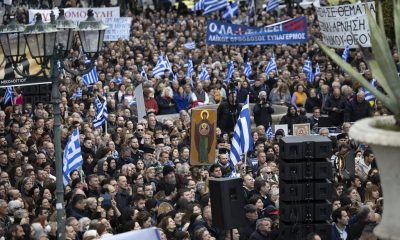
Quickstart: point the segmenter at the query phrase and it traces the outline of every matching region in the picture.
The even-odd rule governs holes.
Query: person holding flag
[[[72,172],[83,164],[83,160],[81,152],[80,141],[79,130],[77,127],[73,132],[64,150],[63,161],[63,178],[64,186],[68,185],[68,184],[70,180],[70,173]]]
[[[235,171],[235,165],[242,161],[241,157],[244,155],[245,159],[244,160],[245,163],[247,160],[247,152],[253,150],[253,141],[251,133],[251,124],[249,104],[249,96],[246,102],[241,110],[234,129],[234,135],[232,140],[230,156],[230,163],[232,171]]]

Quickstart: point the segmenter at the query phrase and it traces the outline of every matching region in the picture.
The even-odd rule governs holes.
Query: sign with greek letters
[[[104,41],[116,41],[120,38],[124,40],[129,40],[132,18],[130,17],[120,17],[118,18],[107,18],[106,17],[105,22],[108,26],[105,33]]]
[[[358,48],[358,44],[364,47],[371,47],[370,38],[370,31],[366,11],[370,11],[375,18],[375,6],[374,2],[369,2],[367,3],[350,4],[337,6],[321,7],[317,7],[316,10],[323,42],[329,46],[335,48],[340,48],[344,49],[347,45],[350,48]]]
[[[207,33],[207,45],[251,45],[274,44],[292,44],[303,43],[308,40],[307,33],[307,21],[306,17],[302,16],[263,27],[252,27],[244,25],[233,24],[212,20],[208,20]]]

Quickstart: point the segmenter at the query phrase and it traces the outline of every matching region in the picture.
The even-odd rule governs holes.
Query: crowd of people
[[[231,23],[264,26],[297,16],[307,16],[310,39],[307,44],[285,45],[229,46],[206,46],[207,18],[222,19],[219,12],[207,17],[197,13],[190,13],[180,0],[176,8],[157,0],[156,10],[123,8],[123,16],[132,16],[131,39],[104,43],[104,49],[95,60],[99,81],[93,86],[82,86],[81,78],[66,74],[60,81],[63,149],[75,128],[79,128],[83,161],[82,167],[72,172],[70,181],[65,188],[66,240],[100,239],[110,235],[157,226],[162,239],[174,240],[179,239],[279,239],[279,186],[280,140],[285,134],[279,129],[271,139],[266,133],[271,123],[275,105],[288,106],[287,114],[280,120],[280,124],[287,124],[291,135],[293,123],[309,123],[313,133],[329,137],[333,144],[333,158],[350,158],[355,164],[354,172],[347,175],[337,173],[334,182],[334,195],[332,203],[332,239],[376,239],[371,232],[381,218],[383,203],[379,174],[373,153],[367,146],[353,141],[347,135],[352,122],[369,116],[390,114],[386,108],[347,74],[325,56],[312,39],[321,37],[314,8],[303,9],[298,6],[269,13],[259,8],[254,17],[247,18],[246,4],[241,6],[239,16],[233,18]],[[23,89],[15,88],[18,99],[13,105],[3,106],[0,115],[0,237],[13,240],[32,239],[37,240],[56,239],[55,154],[53,138],[54,112],[51,104],[46,102],[23,102]],[[229,163],[232,133],[242,106],[248,95],[250,99],[255,126],[252,132],[254,147],[248,154],[248,164],[238,163],[236,169],[243,182],[245,225],[232,231],[213,227],[208,182],[209,178],[229,177],[233,170]],[[218,103],[217,157],[211,166],[194,166],[190,164],[190,110],[196,106]],[[348,61],[372,83],[373,78],[360,50],[352,50]],[[107,102],[108,116],[106,126],[95,129],[92,124],[96,116],[95,97]],[[168,57],[173,71],[167,71],[160,77],[153,76],[152,71],[161,52]],[[146,115],[144,119],[137,119],[135,87],[142,83]],[[311,84],[302,68],[308,58],[319,65],[321,72]],[[16,14],[20,23],[27,23],[27,9],[16,6],[4,15],[3,22],[7,23],[11,14]],[[77,45],[69,56],[70,67],[78,69],[86,67]],[[235,68],[230,87],[224,82],[230,59],[234,62]],[[264,70],[273,53],[276,58],[277,70],[265,75]],[[329,128],[318,126],[321,115],[330,121],[329,125],[336,127],[336,136],[331,136]],[[206,65],[211,80],[199,81],[202,63]],[[186,75],[188,58],[193,60],[195,74],[191,77]],[[249,77],[243,73],[245,61],[251,62],[252,73]],[[393,58],[400,70],[398,51],[393,49]],[[186,42],[196,42],[194,50],[183,47]],[[62,1],[65,6],[75,7],[76,1]],[[310,233],[307,239],[320,239],[317,233]],[[176,113],[160,122],[158,116]],[[82,97],[73,96],[78,88],[82,88]]]

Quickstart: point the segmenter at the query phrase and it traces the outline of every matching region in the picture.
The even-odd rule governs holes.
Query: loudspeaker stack
[[[321,136],[289,136],[281,139],[280,148],[281,161],[279,164],[279,172],[280,180],[279,184],[280,194],[279,211],[280,209],[280,239],[288,240],[305,239],[306,235],[311,232],[318,233],[322,239],[327,240],[331,239],[331,226],[328,222],[331,216],[332,206],[333,187],[332,183],[333,173],[333,167],[329,160],[332,154],[332,143],[329,138]]]

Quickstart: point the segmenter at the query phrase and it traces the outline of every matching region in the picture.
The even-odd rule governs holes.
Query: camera
[[[239,81],[235,79],[231,79],[231,80],[228,85],[228,89],[230,92],[234,92],[235,91],[237,86],[238,86],[239,82]]]

